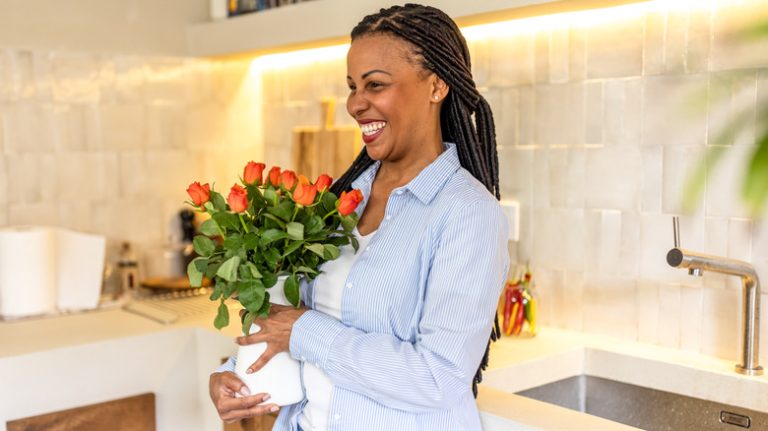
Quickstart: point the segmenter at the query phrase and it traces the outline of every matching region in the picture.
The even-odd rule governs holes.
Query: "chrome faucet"
[[[760,307],[760,288],[758,276],[752,265],[746,262],[689,251],[680,248],[679,231],[679,217],[673,217],[674,248],[667,253],[666,260],[670,266],[678,268],[687,268],[690,275],[702,276],[703,271],[711,271],[741,277],[743,288],[742,343],[741,362],[735,366],[736,372],[747,375],[763,375],[763,367],[759,365],[759,329]]]

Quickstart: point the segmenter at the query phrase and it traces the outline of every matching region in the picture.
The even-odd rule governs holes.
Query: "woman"
[[[467,45],[453,20],[433,7],[410,5],[389,8],[367,17],[354,28],[348,58],[348,111],[361,126],[365,148],[351,167],[331,188],[336,193],[353,188],[361,189],[366,200],[358,207],[360,252],[325,264],[322,274],[302,292],[309,309],[274,306],[269,318],[259,322],[263,331],[237,340],[242,344],[266,341],[269,348],[250,369],[259,370],[276,352],[287,351],[302,362],[306,400],[282,409],[274,430],[480,430],[480,420],[473,394],[488,353],[489,335],[495,337],[493,323],[497,301],[508,267],[506,222],[499,205],[497,156],[492,116],[487,102],[480,96],[472,80]],[[232,362],[211,376],[211,395],[223,420],[233,420],[278,410],[268,403],[268,393],[234,399],[234,393],[247,391],[231,370]]]

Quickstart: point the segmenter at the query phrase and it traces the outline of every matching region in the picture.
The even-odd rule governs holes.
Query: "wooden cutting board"
[[[362,141],[360,129],[356,126],[334,126],[335,110],[335,99],[324,99],[321,103],[322,118],[320,126],[301,126],[293,129],[292,165],[298,173],[303,173],[313,182],[320,174],[325,173],[336,179],[346,171],[362,149]]]

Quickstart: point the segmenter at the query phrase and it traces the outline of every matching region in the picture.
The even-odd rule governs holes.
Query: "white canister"
[[[238,349],[235,373],[248,387],[251,394],[266,393],[271,397],[268,403],[283,406],[294,404],[302,400],[304,396],[301,381],[300,363],[292,358],[288,352],[281,352],[274,356],[263,368],[252,374],[245,374],[248,367],[254,363],[267,348],[267,343],[263,342],[239,347]],[[290,305],[285,296],[283,288],[286,277],[280,277],[275,285],[266,291],[270,292],[270,303],[284,305]],[[251,334],[258,332],[261,328],[253,323],[250,330]]]

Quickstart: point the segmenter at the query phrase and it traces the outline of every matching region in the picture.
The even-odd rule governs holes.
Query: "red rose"
[[[299,184],[296,188],[293,194],[293,200],[298,204],[306,206],[313,204],[317,193],[317,191],[313,185],[309,184]]]
[[[362,193],[359,189],[355,189],[348,193],[343,191],[339,200],[338,209],[339,213],[343,216],[348,215],[355,211],[359,203],[363,201],[363,197]]]
[[[269,182],[272,186],[277,187],[280,185],[280,180],[281,172],[279,167],[275,166],[274,165],[269,172]]]
[[[295,186],[297,182],[297,177],[294,171],[286,170],[281,173],[281,183],[287,191],[292,191]]]
[[[329,176],[326,174],[321,174],[317,179],[315,183],[315,187],[318,192],[322,192],[327,190],[328,188],[332,183],[333,179]]]
[[[248,207],[248,197],[246,189],[239,185],[235,184],[231,189],[227,201],[232,211],[237,213],[241,213],[245,211]]]
[[[250,160],[247,164],[244,169],[243,178],[244,183],[250,185],[254,184],[259,185],[262,183],[262,174],[265,168],[265,164],[261,163],[256,163]]]
[[[199,207],[210,200],[210,187],[208,183],[202,185],[198,182],[194,182],[188,187],[187,192],[195,205]]]

